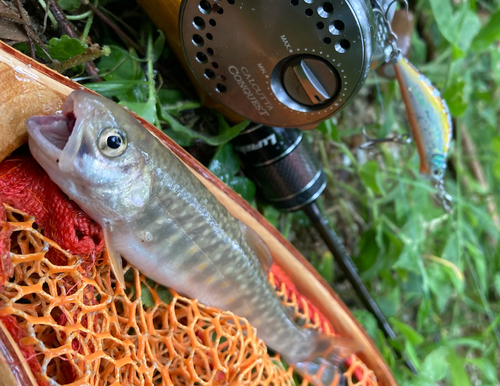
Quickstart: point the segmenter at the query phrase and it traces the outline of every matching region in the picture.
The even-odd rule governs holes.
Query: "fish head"
[[[29,138],[30,150],[34,157],[59,187],[86,212],[97,221],[104,219],[110,222],[121,220],[129,220],[134,214],[139,212],[150,194],[151,178],[145,171],[148,161],[148,153],[141,148],[151,135],[127,110],[106,98],[81,91],[74,91],[67,97],[61,113],[49,116],[37,116],[29,118],[26,122]]]
[[[444,177],[444,175],[446,167],[446,158],[444,154],[435,154],[431,157],[430,164],[430,175],[432,180],[437,183],[441,183]]]

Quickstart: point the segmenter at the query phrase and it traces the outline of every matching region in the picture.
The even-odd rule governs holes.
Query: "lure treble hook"
[[[411,136],[407,133],[392,136],[384,138],[374,138],[368,135],[365,128],[363,128],[363,134],[368,141],[358,147],[361,149],[366,149],[374,146],[381,143],[386,143],[407,144],[411,144],[412,140]]]
[[[438,182],[435,186],[435,187],[438,191],[438,198],[440,202],[444,208],[448,213],[452,213],[452,208],[453,200],[450,194],[447,193],[444,186],[444,181],[441,180],[439,184]]]

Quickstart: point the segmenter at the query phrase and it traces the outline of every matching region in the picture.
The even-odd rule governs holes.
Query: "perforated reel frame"
[[[184,53],[193,73],[206,90],[221,103],[238,114],[257,123],[281,127],[312,127],[336,113],[354,97],[363,84],[370,69],[375,34],[371,32],[375,23],[371,5],[366,0],[286,0],[280,1],[258,0],[183,0],[181,4],[180,21],[180,32]],[[308,76],[307,83],[319,96],[313,95],[311,103],[306,103],[295,97],[297,89],[305,85],[287,83],[286,75],[293,63],[300,63],[297,67],[300,72],[302,59],[309,59],[309,68],[303,69]]]

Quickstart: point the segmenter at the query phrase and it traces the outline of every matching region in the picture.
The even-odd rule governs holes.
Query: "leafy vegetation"
[[[367,285],[400,337],[387,342],[372,316],[358,305],[352,292],[339,284],[342,278],[326,249],[308,229],[309,224],[303,213],[283,214],[255,199],[255,187],[239,170],[238,162],[229,143],[248,123],[230,127],[221,115],[204,109],[186,82],[178,83],[184,76],[164,38],[132,2],[128,8],[111,1],[99,8],[132,36],[138,47],[127,44],[104,22],[72,0],[58,0],[81,30],[86,30],[93,41],[110,47],[110,55],[101,57],[97,63],[103,82],[91,82],[75,68],[70,75],[103,95],[113,98],[165,131],[204,163],[225,182],[251,202],[304,253],[349,304],[372,337],[402,385],[498,385],[500,381],[500,250],[498,246],[500,224],[498,208],[500,201],[500,139],[498,132],[500,73],[500,0],[418,0],[410,4],[418,19],[418,27],[412,35],[412,62],[443,92],[454,118],[455,133],[446,176],[446,189],[453,198],[453,211],[449,214],[440,206],[435,188],[419,175],[419,161],[415,145],[383,144],[374,149],[360,149],[356,144],[363,140],[362,129],[379,138],[408,131],[408,124],[397,84],[372,74],[354,104],[306,135],[314,144],[329,178],[329,186],[319,202],[331,224],[343,239]],[[50,40],[46,50],[58,60],[66,60],[72,55],[81,55],[86,47],[78,40],[64,36]],[[419,370],[419,375],[413,375],[395,354],[394,348],[403,349]],[[152,303],[146,287],[142,291],[147,302]]]

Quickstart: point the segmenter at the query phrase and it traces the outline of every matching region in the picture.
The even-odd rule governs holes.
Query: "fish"
[[[393,62],[394,69],[409,119],[413,137],[416,144],[420,159],[420,173],[429,178],[438,186],[442,186],[446,167],[446,158],[449,150],[452,137],[453,129],[449,108],[437,89],[433,86],[429,79],[422,74],[400,53]]]
[[[30,117],[26,122],[31,153],[53,181],[94,220],[103,228],[106,246],[113,270],[118,282],[124,286],[121,257],[126,259],[148,277],[159,283],[208,306],[231,312],[247,320],[267,346],[280,353],[283,359],[300,373],[311,378],[317,386],[325,386],[343,378],[338,368],[344,359],[362,348],[358,342],[345,338],[327,336],[315,330],[298,327],[267,281],[267,274],[272,262],[270,252],[262,239],[252,230],[233,216],[172,152],[123,107],[104,97],[81,91],[74,91],[67,98],[60,114]]]

